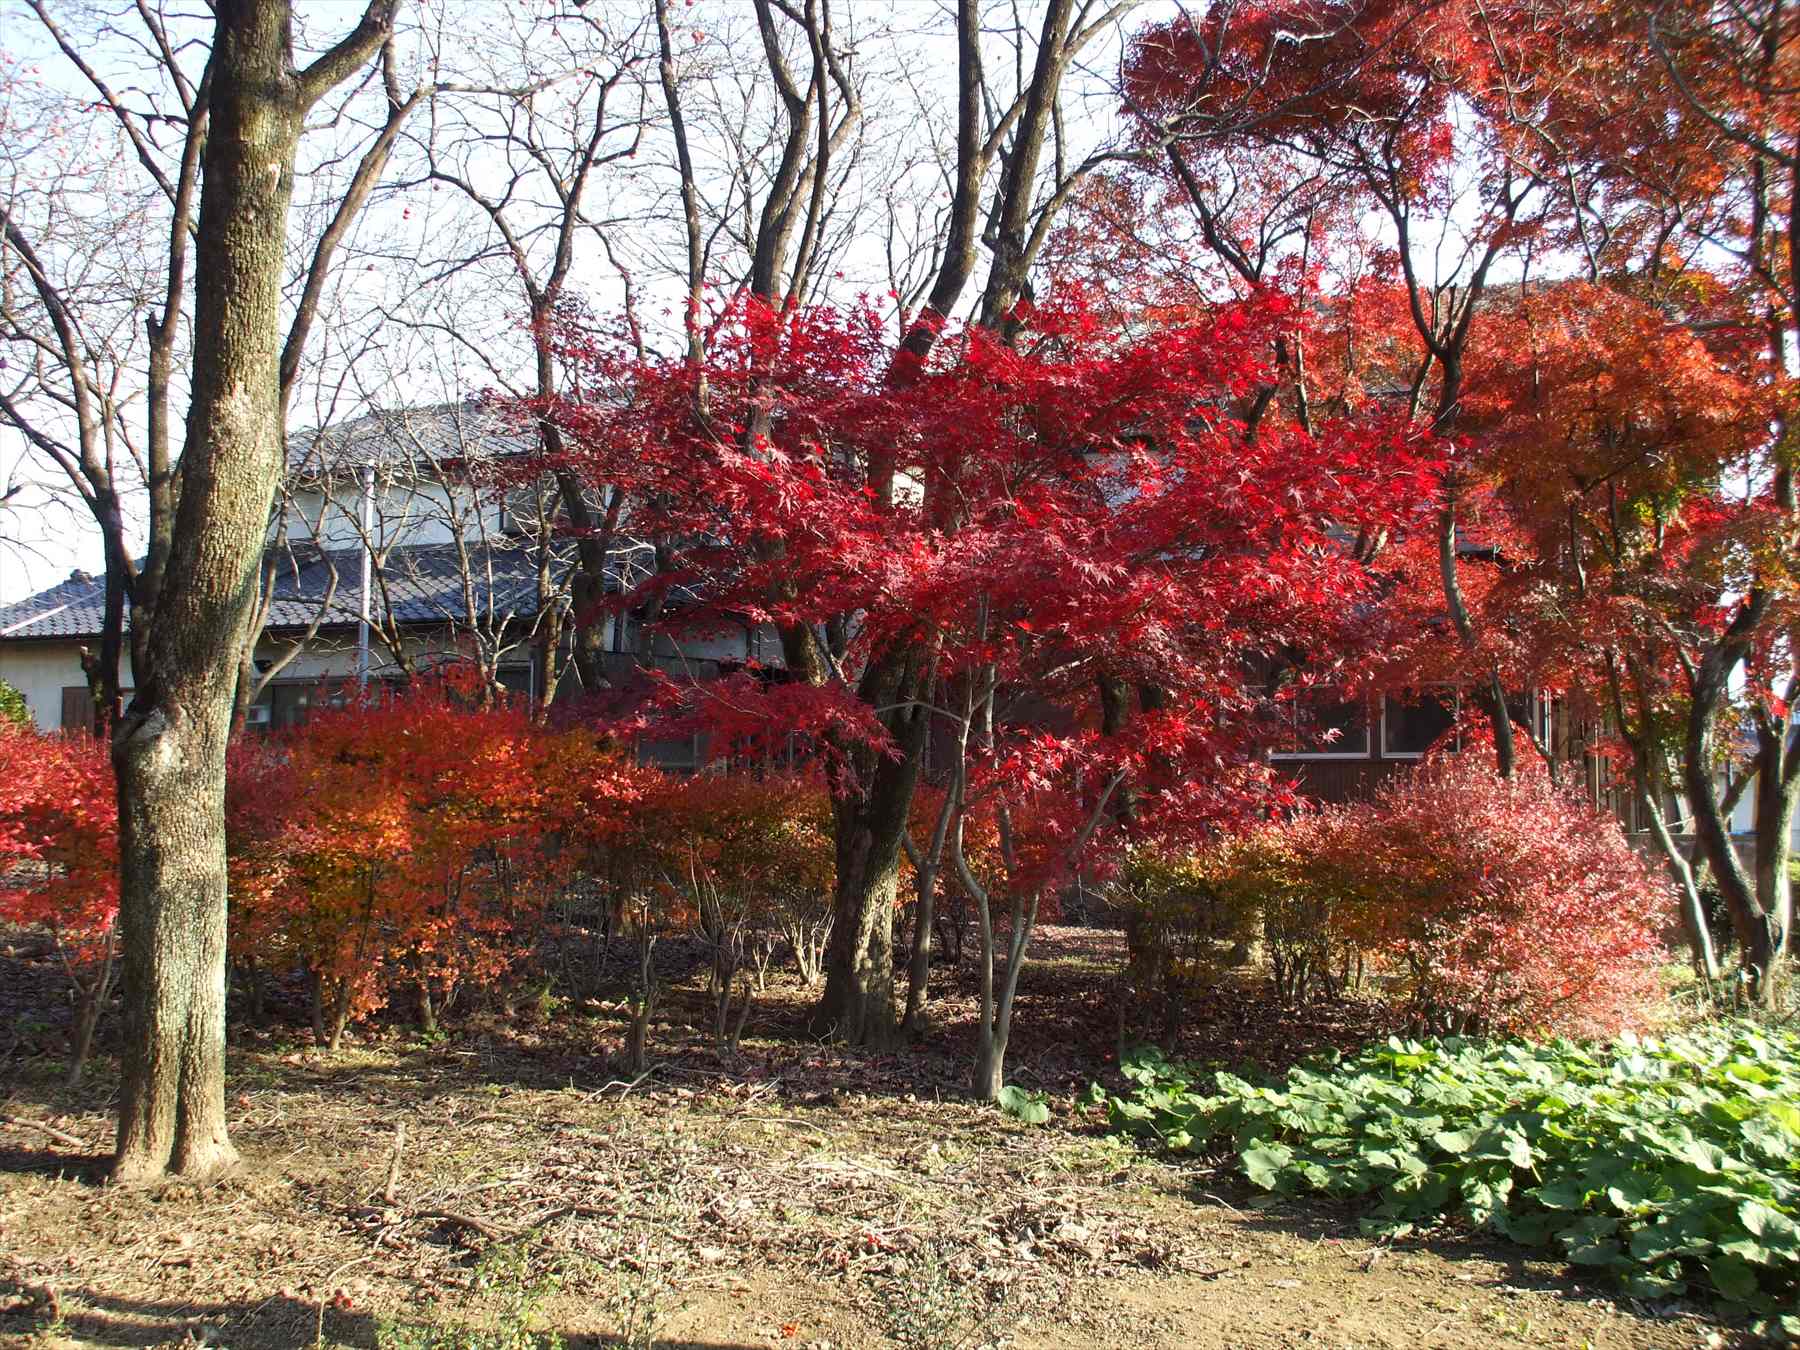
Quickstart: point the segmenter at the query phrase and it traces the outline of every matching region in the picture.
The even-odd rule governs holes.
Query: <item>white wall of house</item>
[[[63,728],[64,690],[87,688],[80,661],[81,641],[0,641],[0,678],[23,693],[35,725],[44,732],[54,732]],[[306,684],[355,679],[357,665],[354,638],[334,633],[319,637],[276,675],[271,683]],[[449,645],[442,637],[426,633],[407,641],[408,656],[424,666],[449,654]],[[375,680],[397,673],[398,667],[384,643],[371,641],[370,674]],[[257,659],[271,663],[287,652],[289,644],[267,640],[258,645]],[[532,658],[530,646],[522,645],[503,659],[502,667],[530,665]],[[134,685],[128,656],[120,662],[120,687],[128,690]]]
[[[407,480],[385,475],[378,477],[371,494],[370,535],[376,546],[445,544],[453,541],[459,529],[466,539],[499,538],[507,524],[498,502],[476,500],[466,489],[434,480]],[[315,541],[330,549],[354,548],[361,544],[362,498],[354,476],[347,475],[327,492],[318,486],[295,489],[284,507],[282,524],[291,543]],[[277,537],[277,529],[272,523],[270,539]]]
[[[671,638],[660,636],[655,648],[659,655],[678,655],[695,660],[743,660],[750,653],[745,630],[741,625],[725,625],[715,630],[700,632],[681,632]],[[772,651],[779,656],[779,643],[770,643]]]
[[[81,641],[56,641],[0,642],[0,679],[18,689],[24,696],[34,721],[40,730],[53,731],[61,728],[63,692],[65,688],[86,688],[86,678],[80,663]],[[126,656],[120,663],[120,687],[131,687],[130,661]]]
[[[1755,817],[1754,784],[1744,792],[1734,810],[1729,822],[1729,828],[1735,834],[1754,835],[1756,831]],[[1791,845],[1800,854],[1800,813],[1798,813],[1790,831]]]

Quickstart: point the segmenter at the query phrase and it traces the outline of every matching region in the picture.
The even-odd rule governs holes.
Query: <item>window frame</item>
[[[1399,697],[1391,693],[1383,693],[1380,717],[1381,729],[1378,758],[1396,761],[1417,761],[1424,757],[1426,750],[1412,751],[1391,750],[1388,745],[1389,705]],[[1428,685],[1415,691],[1421,695],[1436,693],[1448,693],[1449,729],[1456,736],[1452,747],[1460,752],[1461,746],[1458,724],[1461,714],[1461,690],[1450,685]]]
[[[1360,761],[1374,758],[1373,722],[1369,715],[1368,703],[1365,698],[1362,702],[1362,722],[1363,744],[1361,751],[1335,749],[1327,750],[1275,750],[1270,752],[1271,761]],[[1286,729],[1298,739],[1298,724],[1299,706],[1297,702],[1289,705]],[[1351,700],[1345,700],[1342,705],[1347,706]]]

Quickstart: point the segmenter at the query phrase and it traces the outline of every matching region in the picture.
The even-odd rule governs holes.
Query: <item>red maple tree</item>
[[[1285,793],[1258,758],[1275,721],[1263,672],[1278,652],[1330,641],[1373,582],[1349,541],[1413,518],[1435,468],[1430,445],[1401,422],[1366,419],[1304,428],[1247,415],[1267,379],[1271,336],[1297,322],[1293,307],[1269,290],[1237,302],[1125,324],[1105,320],[1079,293],[1014,310],[1006,330],[944,333],[929,360],[899,373],[872,314],[738,305],[714,333],[705,362],[645,360],[574,334],[569,351],[585,372],[576,395],[553,410],[584,473],[630,495],[634,527],[668,542],[673,564],[654,584],[694,596],[666,626],[676,634],[730,620],[771,625],[782,637],[786,671],[679,690],[688,724],[710,725],[715,745],[752,752],[798,733],[819,750],[834,803],[838,891],[875,884],[881,905],[840,905],[834,943],[886,956],[899,852],[927,746],[956,747],[949,772],[966,785],[957,810],[1031,809],[1061,842],[1007,870],[1020,960],[1035,904],[1120,826],[1189,834],[1269,810]],[[891,1018],[885,988],[857,1016]]]

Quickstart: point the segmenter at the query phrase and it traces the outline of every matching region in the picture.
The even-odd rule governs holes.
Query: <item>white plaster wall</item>
[[[78,640],[11,642],[0,640],[0,678],[22,692],[37,728],[47,732],[61,729],[62,689],[85,686],[86,680],[80,665]],[[357,669],[354,639],[332,634],[308,646],[275,677],[275,681],[310,681],[354,678]],[[448,652],[446,639],[426,634],[407,642],[408,655],[427,666]],[[385,645],[374,639],[371,646],[371,675],[378,679],[397,670]],[[265,640],[257,649],[258,660],[272,661],[286,652],[287,644]],[[131,689],[133,681],[128,655],[120,663],[120,688]],[[506,664],[525,664],[531,659],[528,647],[509,653]]]
[[[451,497],[451,493],[464,491],[437,481],[401,482],[387,480],[376,484],[371,514],[371,532],[379,544],[423,545],[449,543],[455,538],[452,523],[453,506],[469,513],[462,526],[465,537],[497,536],[501,531],[504,516],[498,503]],[[353,481],[335,487],[328,502],[320,489],[297,490],[284,509],[287,537],[294,542],[318,541],[326,548],[352,548],[359,545],[360,492]]]
[[[35,723],[42,731],[55,731],[61,728],[62,690],[66,687],[85,687],[86,679],[79,660],[80,641],[64,642],[0,642],[0,678],[18,689],[25,697]],[[131,687],[129,658],[122,658],[120,665],[120,687]]]
[[[705,632],[685,630],[673,635],[658,635],[655,645],[656,655],[672,657],[678,655],[690,659],[725,660],[743,660],[748,654],[746,631],[742,626],[733,624]]]
[[[353,634],[334,634],[314,640],[274,677],[277,681],[353,679],[358,663]],[[452,634],[424,632],[409,636],[403,647],[408,657],[418,667],[428,667],[459,651]],[[400,668],[386,644],[372,633],[370,651],[370,671],[373,679],[398,674]],[[506,666],[530,664],[532,654],[530,645],[522,643],[507,653],[501,664]],[[258,660],[273,661],[287,652],[287,644],[265,640],[257,648]]]

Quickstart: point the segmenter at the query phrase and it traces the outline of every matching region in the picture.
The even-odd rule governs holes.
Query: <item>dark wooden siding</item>
[[[1277,772],[1294,779],[1303,795],[1320,802],[1336,803],[1368,797],[1379,784],[1399,773],[1410,771],[1418,760],[1363,758],[1357,759],[1277,760],[1274,766]]]

